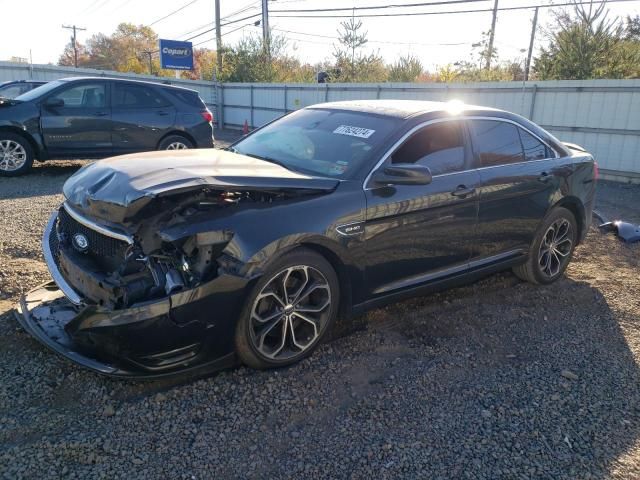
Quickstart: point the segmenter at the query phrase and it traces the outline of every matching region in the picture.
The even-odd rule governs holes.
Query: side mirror
[[[47,107],[56,107],[54,108],[64,107],[65,103],[63,99],[53,97],[49,97],[43,104]]]
[[[426,185],[432,183],[432,175],[428,167],[420,165],[410,164],[397,164],[384,167],[373,174],[372,179],[377,185]]]

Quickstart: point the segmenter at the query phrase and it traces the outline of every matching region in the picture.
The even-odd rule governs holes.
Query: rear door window
[[[114,82],[113,89],[113,106],[120,108],[159,108],[171,105],[167,100],[156,92],[153,88],[140,85],[136,85],[117,82]]]
[[[490,120],[471,120],[472,139],[475,152],[479,159],[481,166],[485,167],[510,164],[524,161],[523,149],[518,129],[514,124],[506,122]]]
[[[410,137],[392,156],[392,163],[414,163],[428,167],[433,175],[437,175],[461,171],[465,169],[465,157],[464,138],[462,125],[456,121],[445,121],[426,126]]]

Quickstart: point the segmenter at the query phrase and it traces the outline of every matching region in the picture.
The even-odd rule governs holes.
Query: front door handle
[[[158,110],[157,115],[161,116],[165,116],[169,114],[168,112],[164,111],[159,111]]]
[[[467,196],[472,195],[476,192],[476,188],[469,188],[464,185],[459,185],[457,189],[451,192],[451,195],[458,197],[462,197],[463,198]]]
[[[94,116],[100,117],[107,116],[108,114],[108,112],[97,112],[93,114],[95,115]]]

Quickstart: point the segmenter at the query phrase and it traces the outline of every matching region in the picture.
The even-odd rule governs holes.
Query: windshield
[[[16,100],[23,101],[30,101],[38,98],[44,95],[63,84],[67,82],[60,80],[55,80],[57,81],[52,81],[45,84],[27,92],[17,97],[16,96]]]
[[[387,136],[395,127],[394,119],[350,111],[315,109],[302,109],[285,116],[242,140],[233,146],[233,150],[239,153],[272,161],[294,171],[338,178],[347,178],[369,160],[370,154]]]

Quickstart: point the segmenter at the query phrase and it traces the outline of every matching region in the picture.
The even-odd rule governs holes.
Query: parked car
[[[29,171],[34,159],[42,161],[59,158],[100,158],[133,152],[213,147],[212,115],[196,91],[164,84],[101,77],[95,78],[85,77],[56,80],[21,95],[10,101],[0,103],[0,175],[10,176],[23,174]]]
[[[591,222],[597,167],[590,153],[568,148],[549,133],[518,115],[483,107],[464,106],[456,110],[446,103],[372,100],[321,104],[296,111],[242,138],[228,149],[153,153],[117,157],[85,166],[64,184],[64,203],[51,216],[43,238],[44,256],[54,281],[31,291],[18,306],[18,318],[26,330],[53,349],[83,366],[109,375],[150,377],[189,371],[201,372],[240,361],[254,368],[286,366],[308,356],[328,332],[340,312],[345,318],[391,301],[464,283],[509,267],[521,278],[535,284],[550,284],[564,273],[576,245],[583,240]]]
[[[46,82],[42,81],[22,80],[18,80],[16,81],[10,81],[0,82],[0,98],[8,99],[12,99],[27,92],[45,84]]]

